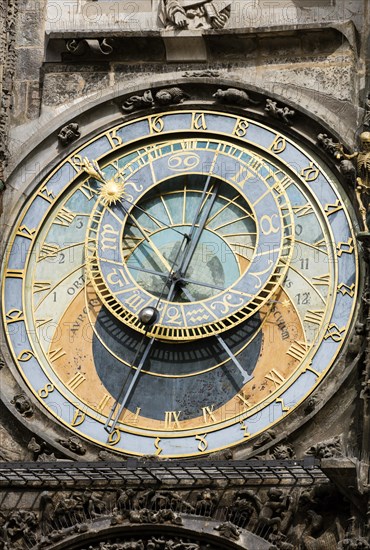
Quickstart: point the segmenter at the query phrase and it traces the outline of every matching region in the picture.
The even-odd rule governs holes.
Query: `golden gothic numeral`
[[[340,342],[343,340],[343,336],[346,330],[346,327],[342,327],[340,328],[336,323],[332,323],[328,325],[326,334],[324,336],[325,341],[329,338],[336,342]]]
[[[282,153],[285,149],[286,147],[286,141],[284,137],[280,135],[276,135],[276,136],[274,140],[268,149],[278,154]]]
[[[337,288],[337,292],[339,292],[343,295],[348,295],[351,297],[353,297],[355,292],[355,285],[353,282],[350,286],[344,283],[340,283]]]
[[[85,412],[84,412],[77,408],[74,413],[73,420],[72,418],[71,425],[72,427],[76,427],[80,425],[84,422],[86,416]]]
[[[206,451],[208,447],[208,443],[206,440],[206,438],[207,434],[199,435],[199,434],[195,436],[195,439],[200,442],[198,445],[198,449],[200,452],[204,452]]]
[[[164,127],[164,122],[162,117],[158,116],[152,116],[154,117],[149,117],[148,121],[149,125],[149,129],[151,134],[155,133],[159,133],[163,131]]]
[[[240,419],[241,430],[244,431],[243,437],[246,438],[250,437],[251,434],[248,431],[248,427],[245,423],[245,421],[241,420]]]
[[[21,226],[20,226],[17,232],[17,235],[24,237],[30,240],[33,240],[33,238],[36,232],[36,230],[35,228],[29,229],[27,226],[23,225]]]
[[[249,124],[247,120],[246,119],[238,118],[235,125],[232,134],[238,137],[243,137],[246,135]]]
[[[316,180],[320,173],[318,169],[313,163],[314,162],[310,162],[309,166],[302,169],[300,174],[303,179],[307,182],[311,182]]]
[[[10,309],[6,314],[6,320],[8,324],[15,322],[24,320],[23,312],[21,310],[17,309]]]
[[[54,391],[55,389],[54,385],[51,383],[47,383],[45,386],[38,391],[38,395],[42,398],[44,399],[48,397],[50,393]]]
[[[47,291],[50,290],[51,286],[51,282],[47,281],[35,281],[33,287],[33,292],[35,293],[43,291]]]
[[[333,204],[328,204],[326,205],[324,210],[328,217],[336,212],[337,212],[343,209],[339,199],[337,199],[337,201]]]
[[[108,139],[110,143],[112,148],[115,148],[119,146],[123,143],[123,141],[121,137],[117,135],[117,130],[115,129],[110,131],[106,134]]]
[[[159,456],[163,450],[160,446],[159,444],[161,440],[161,438],[159,437],[157,437],[154,443],[154,445],[156,449],[155,456]]]
[[[106,250],[116,250],[117,246],[118,234],[119,232],[113,228],[114,227],[110,224],[104,224],[102,232],[101,245],[103,253]]]
[[[192,119],[191,128],[195,130],[207,130],[207,126],[206,122],[205,115],[204,113],[193,113],[192,115]]]
[[[352,254],[354,249],[353,242],[353,237],[349,238],[347,242],[339,242],[337,245],[337,257],[341,257],[343,253]]]
[[[26,362],[30,360],[34,355],[33,351],[31,350],[23,350],[17,357],[18,361],[22,362]]]
[[[112,446],[114,446],[118,444],[121,439],[121,433],[120,429],[116,428],[109,434],[108,439],[108,444]]]

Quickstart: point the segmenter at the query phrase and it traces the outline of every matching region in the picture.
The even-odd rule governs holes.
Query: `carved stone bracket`
[[[106,38],[101,39],[70,39],[66,41],[66,48],[68,52],[75,56],[82,56],[89,52],[96,54],[100,54],[105,56],[109,55],[113,52],[112,39]]]
[[[15,395],[12,401],[11,402],[15,407],[16,409],[23,417],[28,418],[32,416],[33,416],[34,412],[33,407],[30,400],[29,399],[24,393],[20,393],[20,394]]]

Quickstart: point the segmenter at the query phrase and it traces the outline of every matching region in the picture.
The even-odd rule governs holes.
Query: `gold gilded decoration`
[[[105,206],[110,206],[120,201],[125,195],[125,183],[111,180],[104,183],[100,185],[100,197]]]
[[[105,182],[105,179],[103,174],[96,160],[91,161],[86,157],[85,156],[82,160],[80,156],[79,158],[80,164],[80,169],[81,169],[86,172],[89,176],[103,183]],[[74,162],[76,163],[76,157],[73,158]]]
[[[192,129],[197,130],[207,130],[206,118],[204,113],[193,113],[192,117],[192,121],[191,125]]]
[[[309,349],[309,347],[307,343],[302,341],[297,341],[291,345],[287,353],[289,355],[295,359],[299,361],[300,361],[304,358],[306,354]]]
[[[150,133],[160,133],[163,131],[164,127],[164,122],[162,117],[158,116],[153,116],[155,117],[150,117],[148,120],[150,131]]]
[[[180,429],[181,428],[179,418],[181,414],[181,411],[165,411],[165,419],[164,421],[166,430],[170,430],[174,428]]]

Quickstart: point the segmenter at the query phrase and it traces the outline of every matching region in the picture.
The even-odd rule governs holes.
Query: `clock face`
[[[3,315],[14,360],[28,387],[55,418],[84,438],[124,453],[169,457],[196,456],[244,442],[281,420],[310,394],[332,368],[343,345],[356,302],[358,267],[356,244],[346,208],[332,175],[328,176],[314,158],[287,137],[249,119],[225,113],[181,110],[140,118],[108,130],[74,152],[38,187],[20,216],[10,241],[3,280]]]

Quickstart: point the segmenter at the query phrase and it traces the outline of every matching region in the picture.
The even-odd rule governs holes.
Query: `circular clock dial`
[[[4,273],[3,312],[9,343],[17,367],[34,395],[58,420],[86,439],[125,453],[171,457],[194,456],[247,441],[288,415],[331,370],[344,342],[356,302],[357,250],[349,217],[332,175],[328,176],[316,160],[287,137],[251,120],[223,113],[182,110],[145,117],[112,128],[74,152],[34,191],[12,234]],[[145,325],[143,311],[150,317]]]

